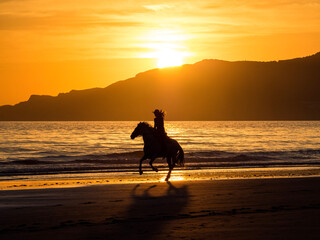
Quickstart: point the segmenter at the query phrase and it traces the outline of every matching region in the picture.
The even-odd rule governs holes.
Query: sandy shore
[[[0,239],[149,239],[319,239],[320,229],[320,178],[316,177],[302,178],[250,179],[195,181],[177,181],[170,184],[164,182],[137,184],[112,184],[73,188],[61,188],[22,190],[0,191]]]
[[[11,177],[0,177],[0,190],[34,189],[41,188],[56,188],[79,187],[102,184],[146,183],[159,183],[164,182],[167,174],[167,170],[156,173],[147,168],[142,176],[138,174],[138,170],[135,172],[119,172],[85,173],[63,174],[41,175],[29,175],[10,178]],[[210,169],[194,170],[174,169],[170,179],[171,182],[180,181],[216,180],[237,179],[285,178],[300,177],[320,177],[320,167],[272,167],[268,168],[248,168]]]

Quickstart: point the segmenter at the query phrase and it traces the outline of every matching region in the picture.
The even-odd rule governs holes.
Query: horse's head
[[[133,139],[137,137],[138,136],[142,135],[142,131],[141,130],[142,126],[141,125],[141,121],[134,130],[131,135],[131,139]]]
[[[152,128],[148,123],[144,122],[140,122],[132,133],[131,135],[131,139],[133,139],[137,137],[138,136],[142,136],[146,131],[146,130],[151,128],[152,130]]]

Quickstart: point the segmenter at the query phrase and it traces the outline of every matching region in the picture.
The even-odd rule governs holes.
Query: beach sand
[[[320,177],[305,177],[295,178],[238,179],[220,180],[176,181],[171,183],[161,182],[113,184],[103,184],[72,188],[50,188],[0,191],[0,239],[112,239],[262,239],[319,239],[320,229]]]
[[[34,189],[41,188],[55,188],[78,187],[102,184],[115,184],[138,183],[163,183],[167,175],[168,170],[162,170],[157,173],[145,167],[143,176],[138,174],[138,170],[135,172],[118,172],[84,173],[41,175],[31,175],[0,178],[0,190]],[[268,167],[263,168],[224,168],[208,169],[186,170],[182,168],[173,170],[170,181],[188,181],[211,180],[242,179],[280,178],[305,177],[320,177],[320,167]]]

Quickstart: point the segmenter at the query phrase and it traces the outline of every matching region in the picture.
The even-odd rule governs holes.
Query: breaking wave
[[[137,171],[139,159],[143,156],[143,151],[132,151],[131,152],[104,154],[94,154],[74,156],[61,155],[51,156],[52,155],[35,158],[16,159],[12,158],[5,161],[0,162],[0,176],[43,174],[79,173],[92,172],[120,172]],[[188,152],[185,154],[186,170],[190,169],[223,168],[263,167],[296,166],[320,166],[320,149],[305,149],[294,151],[282,151],[240,152],[210,151]],[[154,164],[161,169],[167,167],[165,160],[157,159]]]

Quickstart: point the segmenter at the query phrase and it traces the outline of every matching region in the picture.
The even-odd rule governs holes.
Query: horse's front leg
[[[139,170],[139,174],[142,175],[143,174],[142,167],[142,162],[147,159],[145,156],[145,155],[140,159]]]
[[[171,162],[171,157],[167,157],[167,161],[169,168],[169,170],[166,178],[165,181],[168,182],[171,176],[171,173],[173,168],[173,164]]]
[[[155,159],[156,158],[151,158],[149,163],[152,169],[153,170],[157,172],[158,172],[158,169],[152,165]]]

